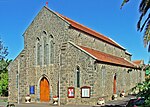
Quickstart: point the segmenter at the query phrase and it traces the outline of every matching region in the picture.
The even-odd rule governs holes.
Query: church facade
[[[138,83],[144,81],[144,73],[137,64],[131,61],[131,54],[124,48],[117,43],[111,39],[74,21],[51,10],[47,7],[43,7],[27,29],[23,35],[24,37],[24,48],[20,54],[14,60],[9,66],[9,102],[15,102],[24,103],[27,95],[31,96],[31,102],[52,102],[53,97],[56,96],[60,98],[60,104],[87,104],[89,105],[96,104],[99,97],[102,97],[106,99],[111,99],[113,94],[118,94],[123,91],[127,93]]]

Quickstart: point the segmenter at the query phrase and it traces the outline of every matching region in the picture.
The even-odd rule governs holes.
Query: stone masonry
[[[9,102],[17,102],[24,103],[26,95],[30,95],[32,102],[42,102],[41,97],[41,88],[40,86],[42,78],[46,78],[49,84],[50,91],[49,96],[50,97],[49,102],[51,102],[54,95],[60,96],[60,104],[86,104],[91,105],[96,104],[99,97],[103,97],[109,101],[114,93],[113,88],[114,75],[117,75],[116,82],[117,83],[116,94],[119,94],[123,89],[126,93],[138,83],[144,81],[144,72],[134,64],[131,61],[131,54],[129,53],[122,47],[109,38],[102,35],[105,39],[109,39],[113,43],[117,44],[117,46],[113,45],[113,44],[87,33],[81,29],[74,28],[67,20],[57,13],[53,11],[46,7],[43,7],[41,10],[24,33],[24,49],[9,66]],[[132,65],[134,65],[134,67],[112,63],[110,63],[98,60],[95,56],[83,49],[79,46],[82,46],[108,54],[117,58],[121,58]],[[81,98],[81,87],[86,86],[90,87],[90,98]],[[75,91],[74,98],[68,98],[68,87],[74,87]],[[34,92],[32,95],[30,91],[30,86],[34,86]],[[79,76],[79,83],[77,83],[77,76]],[[77,75],[77,69],[80,73],[80,75]],[[80,83],[80,88],[76,85]]]

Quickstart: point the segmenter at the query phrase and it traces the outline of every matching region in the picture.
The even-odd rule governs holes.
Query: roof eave
[[[69,43],[81,50],[96,60],[99,60],[97,58],[83,49],[74,43],[70,41],[68,41]]]
[[[97,60],[97,63],[103,63],[107,64],[105,63],[109,64],[119,66],[123,67],[136,69],[138,67],[134,66],[130,66],[119,64],[109,62]]]

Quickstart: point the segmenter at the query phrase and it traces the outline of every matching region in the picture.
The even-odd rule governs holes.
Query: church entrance
[[[44,77],[43,77],[40,82],[40,101],[43,102],[49,102],[50,100],[50,90],[49,85],[50,87],[48,80]]]
[[[113,94],[116,94],[116,87],[117,89],[116,84],[116,80],[117,76],[115,72],[113,83]]]

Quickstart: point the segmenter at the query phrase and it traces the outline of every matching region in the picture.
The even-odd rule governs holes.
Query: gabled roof
[[[107,63],[120,66],[131,68],[137,68],[137,66],[133,63],[132,62],[127,60],[124,58],[119,57],[104,53],[105,52],[101,52],[87,47],[77,45],[70,41],[68,42],[74,46],[87,54],[96,60],[98,61],[96,62]]]
[[[74,21],[60,14],[53,11],[53,12],[59,16],[61,18],[66,21],[74,28],[88,34],[103,41],[108,43],[121,49],[125,50],[125,48],[124,48],[113,40],[95,31],[89,28]],[[44,7],[46,8],[51,11],[48,7]]]
[[[133,62],[133,63],[137,65],[144,64],[143,60],[136,60],[131,62]]]
[[[133,55],[127,51],[125,51],[125,54],[127,54],[131,56]]]
[[[88,53],[95,57],[99,62],[108,63],[121,66],[133,68],[136,68],[136,66],[134,66],[134,64],[129,61],[126,60],[126,59],[118,57],[108,54],[106,54],[106,53],[91,49],[83,46],[78,46]]]
[[[71,26],[81,31],[93,36],[94,37],[95,37],[103,41],[108,43],[121,49],[126,50],[124,48],[117,43],[115,42],[111,39],[95,31],[91,29],[76,22],[64,16],[59,14],[59,15],[71,24]]]

